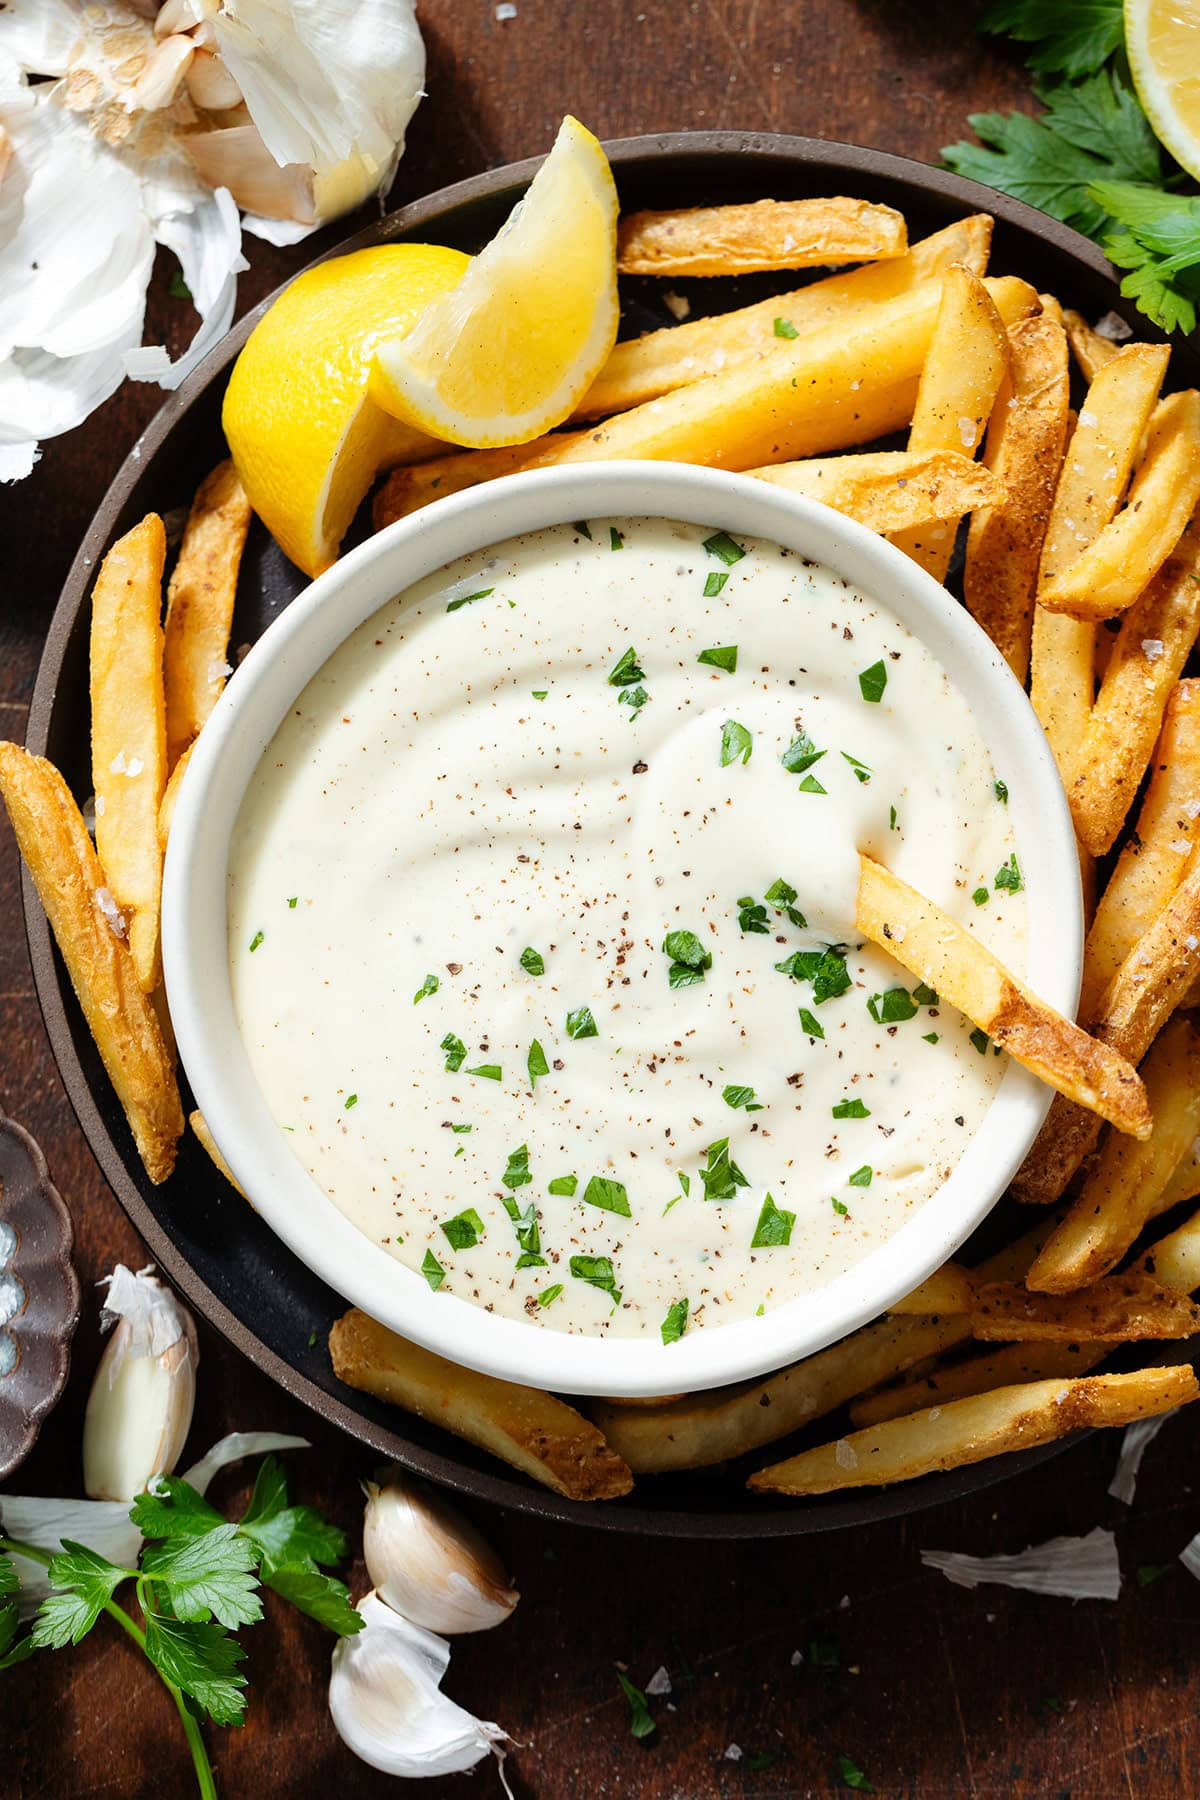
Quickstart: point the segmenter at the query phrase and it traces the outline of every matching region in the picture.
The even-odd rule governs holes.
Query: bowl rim
[[[530,531],[580,518],[662,517],[778,542],[830,568],[891,610],[928,646],[968,701],[986,745],[1009,785],[1009,811],[1026,880],[1029,981],[1063,1012],[1075,1011],[1082,957],[1082,913],[1073,829],[1061,782],[1032,707],[998,652],[958,602],[905,554],[842,514],[750,477],[684,465],[627,462],[561,468],[518,475],[455,495],[376,534],[315,580],[265,631],[230,681],[193,753],[178,799],[164,874],[162,929],[167,994],[183,1067],[215,1140],[261,1216],[302,1262],[374,1319],[443,1357],[509,1381],[539,1386],[551,1352],[558,1392],[628,1396],[694,1391],[752,1378],[805,1357],[874,1319],[954,1253],[1002,1195],[1045,1117],[1051,1093],[1027,1071],[1010,1062],[983,1118],[948,1178],[885,1242],[815,1292],[781,1302],[765,1315],[710,1327],[667,1346],[650,1339],[568,1334],[490,1312],[460,1297],[438,1293],[345,1218],[303,1168],[272,1119],[238,1031],[230,982],[225,899],[230,840],[246,789],[280,723],[303,688],[348,636],[385,603],[449,562]]]

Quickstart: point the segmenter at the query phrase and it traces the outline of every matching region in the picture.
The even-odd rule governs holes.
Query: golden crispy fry
[[[1166,1026],[1142,1067],[1154,1118],[1154,1131],[1143,1144],[1111,1136],[1067,1214],[1037,1258],[1027,1277],[1030,1289],[1060,1295],[1087,1286],[1112,1270],[1135,1240],[1152,1213],[1157,1200],[1200,1131],[1200,1036],[1183,1014]]]
[[[1042,315],[1061,328],[1064,322],[1064,313],[1061,303],[1053,293],[1043,292],[1038,295],[1042,311]]]
[[[1166,1287],[1176,1292],[1193,1293],[1200,1287],[1200,1213],[1196,1213],[1184,1224],[1154,1244],[1139,1262],[1138,1267]]]
[[[1150,781],[1131,837],[1125,846],[1101,898],[1087,940],[1079,1016],[1084,1022],[1092,1017],[1101,996],[1124,959],[1178,887],[1189,856],[1200,835],[1200,681],[1183,680],[1172,689],[1165,710],[1162,729],[1152,759]]]
[[[888,1312],[893,1316],[930,1316],[948,1314],[970,1314],[974,1308],[976,1285],[970,1272],[951,1260],[937,1270],[917,1288],[890,1307]]]
[[[981,1461],[990,1457],[1047,1443],[1081,1429],[1122,1425],[1166,1412],[1200,1397],[1200,1387],[1190,1367],[1180,1366],[1017,1385],[922,1411],[869,1428],[757,1472],[747,1481],[751,1490],[808,1495],[864,1486],[879,1486]]]
[[[940,520],[954,520],[977,505],[1001,499],[1002,487],[988,469],[965,455],[952,451],[884,452],[802,460],[749,471],[751,475],[830,506],[878,532],[895,531]]]
[[[1115,357],[1119,349],[1118,343],[1097,333],[1078,312],[1072,309],[1063,309],[1063,321],[1074,357],[1085,379],[1090,383],[1098,371]]]
[[[781,339],[775,324],[780,318],[801,338],[836,322],[847,325],[874,304],[891,299],[943,273],[952,262],[961,262],[981,276],[986,272],[992,228],[991,216],[981,213],[956,222],[912,246],[905,255],[811,282],[802,288],[730,312],[661,329],[617,345],[573,416],[577,419],[596,418],[627,410],[689,383],[778,350]]]
[[[173,769],[164,792],[157,819],[157,832],[161,850],[165,854],[180,788],[190,760],[194,744],[190,744],[180,756]]]
[[[1193,525],[1184,535],[1175,551],[1125,616],[1113,648],[1105,678],[1077,750],[1067,791],[1078,835],[1092,854],[1103,855],[1116,840],[1146,769],[1161,728],[1166,704],[1200,631],[1200,525]]]
[[[1200,852],[1194,852],[1178,890],[1140,940],[1135,944],[1102,997],[1090,1026],[1096,1037],[1109,1044],[1134,1063],[1140,1063],[1165,1022],[1186,997],[1197,970],[1196,945],[1200,935]],[[1093,1115],[1060,1096],[1055,1099],[1038,1136],[1014,1182],[1012,1192],[1024,1203],[1047,1204],[1057,1200],[1096,1144],[1100,1125]]]
[[[115,906],[79,811],[56,768],[10,743],[0,743],[0,787],[21,852],[32,876],[86,1020],[130,1124],[138,1151],[152,1182],[161,1183],[172,1171],[183,1119],[172,1060],[166,1048],[153,1005],[140,986],[128,946],[109,925],[109,915],[116,921]],[[101,896],[112,909],[107,917]]]
[[[466,452],[458,451],[420,463],[394,469],[377,492],[373,504],[373,525],[376,532],[437,500],[522,469],[536,461],[549,440],[542,438],[532,445],[507,446]],[[553,440],[557,445],[582,441],[584,433],[558,433]]]
[[[93,783],[96,800],[96,846],[108,885],[121,909],[129,914],[129,946],[140,985],[148,993],[159,979],[159,918],[162,864],[156,821],[166,782],[166,747],[162,667],[161,584],[165,554],[165,532],[158,514],[150,514],[114,545],[103,561],[94,589],[90,649]]]
[[[981,280],[968,270],[955,265],[945,274],[938,317],[921,376],[908,442],[909,452],[956,451],[973,456],[991,416],[998,390],[1008,370],[1009,350],[1005,325]],[[893,534],[892,540],[939,581],[944,580],[955,538],[957,518]]]
[[[1038,603],[1048,610],[1098,622],[1126,611],[1143,591],[1177,545],[1200,498],[1200,392],[1190,390],[1173,394],[1158,404],[1148,430],[1145,450],[1129,489],[1127,504],[1079,556],[1038,591]]]
[[[192,504],[176,566],[170,578],[164,636],[164,674],[168,767],[173,768],[208,718],[224,686],[227,673],[227,652],[239,571],[251,515],[250,506],[231,461],[217,466],[199,486]]]
[[[618,271],[631,275],[720,276],[900,257],[908,247],[904,216],[890,208],[842,196],[781,202],[765,199],[753,203],[631,214],[618,224]]]
[[[964,575],[964,597],[968,608],[1007,660],[1018,680],[1024,684],[1029,666],[1034,602],[1041,551],[1066,442],[1069,386],[1065,335],[1061,326],[1046,315],[1022,321],[1009,330],[1010,371],[997,394],[987,433],[984,461],[1002,484],[1003,494],[997,501],[974,509],[968,534]]]
[[[330,1331],[329,1347],[335,1374],[351,1386],[398,1405],[487,1450],[555,1492],[576,1500],[608,1499],[627,1493],[633,1484],[630,1471],[589,1421],[562,1401],[542,1391],[506,1382],[451,1363],[397,1336],[355,1308],[336,1321]]]
[[[1094,664],[1097,635],[1096,625],[1035,608],[1032,628],[1030,700],[1048,738],[1064,786],[1068,786],[1073,775],[1074,761],[1091,715],[1095,690]]]
[[[773,1441],[830,1412],[858,1394],[925,1362],[931,1356],[969,1341],[970,1323],[966,1315],[945,1315],[938,1318],[889,1318],[876,1322],[798,1363],[751,1383],[689,1395],[673,1405],[650,1409],[600,1403],[591,1410],[610,1444],[638,1474],[701,1467],[730,1459]],[[1052,1227],[1043,1221],[988,1260],[977,1273],[984,1280],[1020,1279]]]
[[[981,1394],[1017,1383],[1080,1376],[1099,1364],[1115,1345],[1106,1342],[1066,1343],[1018,1342],[958,1361],[941,1363],[919,1378],[884,1388],[853,1403],[848,1412],[855,1427],[870,1426],[951,1401]]]
[[[1185,1294],[1171,1291],[1145,1272],[1128,1272],[1101,1279],[1076,1292],[1046,1295],[1031,1292],[1019,1283],[994,1283],[980,1288],[972,1318],[973,1336],[980,1341],[1126,1342],[1189,1337],[1200,1330],[1200,1308]]]
[[[194,1134],[218,1171],[224,1178],[244,1199],[248,1200],[248,1196],[235,1177],[215,1141],[204,1117],[199,1110],[194,1110],[189,1116],[188,1121]]]
[[[1200,1159],[1194,1144],[1180,1162],[1164,1189],[1155,1211],[1168,1212],[1175,1206],[1200,1197]]]
[[[1138,1139],[1149,1136],[1151,1119],[1140,1077],[1120,1053],[1088,1035],[1029,991],[972,933],[892,873],[865,855],[861,856],[856,918],[857,929],[939,993],[943,1004],[954,1006],[1018,1061],[1054,1087]]]

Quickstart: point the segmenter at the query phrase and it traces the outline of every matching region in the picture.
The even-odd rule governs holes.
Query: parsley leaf
[[[247,1680],[236,1668],[246,1655],[239,1643],[218,1624],[180,1621],[152,1611],[145,1620],[145,1653],[164,1678],[191,1698],[219,1725],[237,1725],[243,1722],[245,1705],[242,1693]]]
[[[506,1167],[501,1178],[502,1185],[514,1191],[521,1186],[531,1183],[533,1178],[529,1168],[529,1153],[527,1145],[523,1144],[508,1155]]]
[[[265,1561],[262,1570],[262,1582],[299,1610],[341,1636],[354,1635],[362,1626],[361,1616],[352,1605],[347,1587],[338,1579],[314,1569],[290,1564],[281,1567]]]
[[[727,1085],[723,1090],[723,1100],[733,1109],[743,1108],[749,1113],[765,1109],[757,1100],[754,1088],[750,1086]]]
[[[662,1343],[666,1345],[679,1341],[686,1330],[689,1308],[689,1302],[686,1297],[673,1303],[666,1315],[660,1328]]]
[[[996,798],[1002,804],[1007,804],[1009,797],[1009,791],[1006,783],[1000,779],[996,779],[993,784]]]
[[[436,993],[440,987],[439,978],[433,974],[427,974],[413,998],[413,1005],[417,1004],[426,996]]]
[[[777,1207],[769,1191],[765,1197],[751,1242],[751,1248],[789,1246],[796,1213]]]
[[[867,1001],[868,1011],[876,1023],[885,1025],[907,1021],[918,1015],[919,1007],[904,986],[897,986],[879,994],[872,994]]]
[[[880,659],[859,674],[858,679],[862,698],[869,703],[879,703],[887,686],[887,669]]]
[[[431,1250],[427,1249],[419,1270],[426,1280],[431,1289],[436,1292],[445,1280],[445,1270]]]
[[[703,549],[709,554],[715,556],[729,567],[741,560],[746,554],[745,550],[739,545],[725,531],[717,531],[703,542]]]
[[[1012,853],[1007,864],[1001,867],[996,873],[993,883],[996,889],[1009,891],[1015,893],[1021,891],[1024,885],[1015,853]]]
[[[503,1072],[501,1065],[483,1064],[466,1070],[467,1075],[472,1077],[497,1081],[501,1081]]]
[[[859,1188],[869,1188],[873,1178],[873,1168],[869,1165],[863,1165],[848,1178],[848,1185]]]
[[[805,980],[812,982],[814,1004],[819,1005],[846,992],[853,984],[845,961],[844,946],[828,945],[823,950],[797,951],[774,966],[776,970],[798,981]]]
[[[441,1042],[440,1047],[446,1053],[445,1070],[456,1073],[461,1067],[467,1055],[467,1050],[463,1041],[452,1033],[447,1033]]]
[[[825,1036],[824,1029],[811,1011],[802,1007],[799,1011],[799,1017],[803,1029],[811,1037],[823,1040]]]
[[[262,1617],[262,1605],[257,1596],[258,1580],[253,1572],[259,1556],[254,1544],[240,1535],[237,1525],[224,1522],[201,1537],[163,1542],[146,1547],[142,1557],[142,1573],[162,1584],[176,1620],[202,1623],[214,1618],[229,1630]]]
[[[563,1293],[563,1283],[555,1283],[540,1293],[537,1298],[539,1306],[547,1307]]]
[[[177,1478],[164,1475],[157,1479],[154,1491],[145,1491],[135,1499],[130,1510],[131,1520],[145,1537],[155,1539],[177,1539],[201,1536],[224,1522],[223,1517],[191,1485]]]
[[[738,648],[735,644],[709,648],[701,651],[697,657],[697,663],[715,667],[731,673],[737,672]]]
[[[616,1671],[619,1685],[630,1705],[630,1731],[634,1738],[641,1739],[653,1733],[656,1728],[655,1721],[649,1711],[646,1695],[636,1687],[623,1671],[619,1669]]]
[[[582,1198],[584,1203],[624,1217],[632,1217],[626,1190],[623,1184],[615,1179],[594,1175],[587,1183]]]
[[[835,1104],[831,1109],[832,1117],[836,1119],[861,1119],[871,1116],[869,1110],[861,1099],[857,1098],[851,1099],[847,1098]]]
[[[552,1195],[559,1195],[569,1197],[573,1197],[577,1189],[578,1179],[573,1173],[552,1179],[549,1183],[547,1191]]]
[[[990,1044],[990,1037],[980,1028],[974,1028],[969,1035],[969,1040],[980,1055],[986,1055]]]
[[[873,1795],[876,1791],[861,1769],[846,1754],[839,1754],[838,1759],[839,1774],[846,1787]]]
[[[725,767],[740,759],[743,765],[748,764],[752,754],[752,733],[736,720],[726,720],[722,728],[720,755],[720,766]]]
[[[1105,236],[1103,245],[1114,262],[1131,272],[1122,279],[1121,292],[1132,299],[1164,330],[1194,331],[1200,294],[1200,196],[1169,194],[1119,181],[1097,181],[1089,188],[1090,195],[1125,231]]]
[[[707,575],[703,591],[703,597],[709,598],[719,596],[729,579],[728,571],[712,571]]]
[[[675,989],[704,982],[706,972],[712,965],[712,956],[695,933],[686,929],[678,929],[667,933],[662,947],[665,954],[672,959],[668,971],[669,988]]]
[[[599,1031],[590,1008],[584,1005],[568,1013],[566,1020],[566,1029],[568,1037],[574,1040],[598,1037]]]
[[[737,903],[739,909],[738,918],[739,929],[744,933],[755,933],[768,934],[770,929],[767,919],[767,910],[765,905],[756,902],[752,896],[743,896]]]
[[[33,1625],[32,1640],[33,1647],[59,1649],[79,1642],[94,1625],[104,1607],[128,1573],[88,1547],[63,1538],[62,1552],[54,1557],[49,1568],[49,1579],[56,1589],[67,1590],[52,1593],[43,1601]]]
[[[531,1042],[527,1058],[527,1069],[531,1090],[535,1089],[537,1078],[549,1075],[549,1066],[542,1046],[539,1040],[535,1039]]]
[[[806,732],[802,731],[786,748],[780,759],[783,767],[790,773],[802,773],[826,755],[826,751],[818,749]]]
[[[489,587],[452,600],[446,607],[447,613],[451,613],[490,595],[495,591],[493,587]]]
[[[611,1259],[604,1256],[572,1255],[569,1262],[570,1272],[573,1277],[609,1293],[615,1306],[621,1302],[621,1290],[615,1286],[615,1276]]]
[[[343,1533],[310,1507],[289,1504],[286,1478],[275,1456],[266,1456],[259,1468],[250,1502],[238,1526],[239,1532],[253,1543],[264,1558],[276,1565],[291,1564],[306,1566],[315,1563],[335,1563],[345,1555],[346,1541]]]
[[[1072,79],[1096,71],[1122,43],[1124,34],[1122,0],[994,0],[981,21],[982,30],[1040,46],[1028,58],[1029,67],[1040,72],[1058,73]]]
[[[776,317],[773,322],[773,332],[776,337],[789,340],[797,338],[799,334],[796,326],[788,319],[781,317]]]
[[[645,673],[638,663],[636,649],[631,645],[624,652],[607,677],[608,684],[618,687],[628,687],[645,680]]]
[[[706,1166],[698,1172],[704,1189],[706,1201],[721,1201],[735,1198],[737,1187],[747,1187],[749,1183],[743,1172],[729,1154],[729,1141],[726,1136],[709,1145]]]
[[[485,1234],[484,1223],[475,1209],[469,1208],[448,1220],[440,1222],[440,1227],[454,1251],[473,1248]]]
[[[545,966],[544,959],[539,951],[531,947],[526,947],[521,953],[519,958],[520,966],[532,977],[540,977],[544,972]]]

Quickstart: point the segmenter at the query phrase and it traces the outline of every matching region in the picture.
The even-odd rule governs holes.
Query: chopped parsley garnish
[[[735,720],[726,720],[722,728],[720,755],[720,766],[725,767],[735,762],[740,758],[743,765],[749,762],[752,752],[752,733],[744,726]]]
[[[262,930],[257,930],[251,940],[249,946],[250,953],[255,952],[261,945],[264,941],[265,935]]]
[[[537,1078],[549,1075],[549,1066],[542,1046],[539,1040],[533,1039],[530,1045],[527,1060],[527,1069],[531,1090],[535,1089]]]
[[[729,579],[728,571],[712,571],[707,575],[703,592],[703,597],[714,597],[719,596]]]
[[[648,702],[649,696],[645,687],[641,685],[625,688],[619,696],[619,703],[625,704],[631,708],[631,717],[635,717]]]
[[[484,1223],[475,1209],[470,1208],[446,1221],[440,1222],[440,1228],[455,1251],[472,1248],[485,1234]]]
[[[569,1264],[571,1276],[609,1293],[615,1306],[620,1303],[621,1291],[615,1284],[615,1275],[611,1259],[605,1256],[573,1255]]]
[[[731,673],[736,672],[738,657],[738,648],[735,644],[708,648],[700,652],[697,657],[697,663],[715,667]]]
[[[493,586],[455,599],[448,604],[446,609],[449,614],[490,595],[495,591]]]
[[[844,1754],[839,1754],[838,1759],[839,1774],[844,1784],[849,1788],[871,1794],[877,1792],[861,1769],[859,1769],[852,1759]]]
[[[572,528],[581,535],[591,541],[592,535],[588,523],[584,520],[575,521]]]
[[[981,886],[973,891],[972,898],[975,905],[978,906],[986,904],[990,897],[989,890],[985,887]]]
[[[1136,1579],[1139,1587],[1146,1587],[1152,1585],[1171,1572],[1172,1565],[1155,1563],[1139,1564],[1136,1569]]]
[[[526,947],[520,954],[519,961],[522,968],[532,977],[540,977],[544,972],[545,966],[543,957],[539,951],[531,947]]]
[[[641,1739],[653,1733],[656,1728],[655,1721],[649,1711],[646,1695],[632,1683],[624,1672],[618,1668],[616,1672],[619,1685],[630,1705],[630,1731],[634,1738]]]
[[[437,1291],[445,1279],[445,1270],[431,1250],[427,1249],[422,1262],[420,1271],[433,1291]]]
[[[171,298],[190,302],[193,298],[192,292],[180,269],[172,269],[169,281],[168,293]]]
[[[997,890],[1005,890],[1015,893],[1022,890],[1024,884],[1014,851],[1007,862],[995,874],[994,885]]]
[[[745,550],[739,545],[724,531],[717,531],[703,542],[703,549],[709,554],[717,557],[728,566],[734,565],[746,555]]]
[[[792,741],[782,754],[780,760],[784,768],[790,773],[802,773],[822,758],[827,752],[817,748],[806,732],[802,731]]]
[[[748,1180],[729,1154],[729,1141],[727,1137],[716,1141],[708,1146],[706,1166],[699,1171],[699,1176],[704,1188],[706,1201],[720,1201],[734,1198],[738,1187],[749,1187]]]
[[[469,1123],[452,1123],[450,1126],[451,1131],[456,1134],[470,1134],[473,1130],[473,1125]]]
[[[893,804],[890,808],[890,829],[895,831],[898,827],[897,823],[898,817],[896,806]]]
[[[922,1034],[922,1041],[932,1044],[937,1044],[940,1040],[938,1032],[931,1032],[927,1034]]]
[[[773,330],[776,337],[789,340],[797,338],[799,334],[796,326],[790,321],[782,317],[776,317],[773,322]]]
[[[807,921],[803,913],[793,906],[798,892],[780,876],[768,889],[764,897],[766,902],[785,912],[791,923],[801,929],[807,928]]]
[[[749,1086],[727,1085],[723,1090],[723,1098],[726,1104],[733,1109],[743,1108],[749,1113],[764,1110],[763,1105],[757,1101],[755,1089]]]
[[[756,902],[752,896],[745,896],[736,901],[739,909],[738,924],[742,933],[755,933],[768,934],[770,929],[767,917],[767,910],[765,905]]]
[[[848,1178],[848,1185],[859,1188],[870,1188],[873,1177],[873,1168],[869,1165],[863,1165]]]
[[[465,1070],[469,1076],[497,1081],[501,1081],[503,1072],[501,1065],[486,1064]]]
[[[589,1179],[582,1196],[583,1203],[594,1206],[602,1210],[626,1217],[632,1216],[625,1186],[615,1179],[599,1176],[594,1176]]]
[[[624,652],[607,677],[608,684],[617,687],[628,687],[645,680],[645,671],[639,666],[636,649],[631,645]]]
[[[834,1212],[840,1216],[849,1216],[849,1209],[846,1204],[836,1197],[831,1197],[831,1205]]]
[[[578,1179],[575,1174],[568,1174],[552,1179],[548,1185],[548,1192],[552,1195],[573,1197],[577,1189]]]
[[[811,1011],[802,1007],[799,1011],[799,1016],[802,1027],[807,1034],[814,1038],[823,1040],[825,1036],[824,1029]]]
[[[1009,797],[1009,791],[1005,782],[1000,779],[996,779],[993,784],[996,798],[1002,804],[1007,804]]]
[[[358,1102],[359,1097],[357,1093],[352,1093],[346,1099],[344,1103],[344,1110],[348,1110],[354,1107]]]
[[[462,1040],[452,1033],[447,1033],[441,1042],[440,1047],[446,1054],[445,1070],[456,1073],[462,1066],[467,1054],[467,1049]]]
[[[827,794],[827,790],[813,774],[807,774],[800,783],[798,792],[822,795]]]
[[[517,1272],[529,1267],[546,1266],[546,1258],[541,1253],[539,1223],[535,1204],[531,1201],[523,1213],[514,1198],[503,1196],[503,1203],[506,1211],[516,1228],[516,1234],[521,1253],[516,1264]]]
[[[529,1168],[529,1153],[527,1145],[523,1144],[510,1154],[501,1180],[503,1185],[513,1190],[531,1182],[533,1178]]]
[[[860,1119],[870,1117],[870,1112],[862,1100],[857,1097],[853,1099],[847,1098],[834,1105],[831,1110],[833,1119]]]
[[[712,956],[695,933],[686,929],[677,929],[668,933],[663,942],[663,952],[672,959],[668,971],[668,986],[673,989],[703,983],[706,971],[712,966]]]
[[[819,1005],[846,992],[853,984],[845,961],[844,946],[830,945],[821,950],[797,951],[774,966],[777,971],[799,981],[806,980],[812,982],[814,1004]]]
[[[934,1007],[939,1004],[939,998],[937,992],[921,981],[912,991],[913,1000],[920,1006]]]
[[[590,1006],[584,1005],[566,1014],[566,1029],[568,1037],[575,1040],[598,1037],[599,1033]]]
[[[795,1218],[794,1212],[778,1208],[771,1195],[767,1192],[751,1241],[751,1248],[772,1247],[783,1247],[789,1245]]]
[[[288,898],[287,903],[289,909],[296,909],[298,902],[298,896]]]
[[[976,1028],[969,1034],[969,1040],[980,1055],[986,1055],[990,1044],[990,1038],[982,1029]]]
[[[907,1021],[918,1015],[919,1008],[914,999],[903,986],[896,986],[882,993],[869,996],[867,1003],[868,1011],[877,1024],[887,1025]]]
[[[671,1305],[660,1327],[663,1345],[668,1345],[679,1341],[686,1330],[689,1308],[688,1298],[682,1298]]]
[[[419,988],[414,995],[413,1000],[414,1005],[418,1003],[425,997],[437,992],[440,985],[439,978],[433,974],[427,974]]]
[[[540,1293],[537,1298],[539,1306],[545,1307],[550,1305],[563,1293],[563,1283],[555,1283]]]
[[[624,549],[624,538],[621,532],[615,527],[610,527],[609,539],[611,551],[619,551]]]
[[[843,758],[852,768],[857,780],[862,784],[869,783],[874,771],[867,765],[847,752],[842,751],[841,754]]]
[[[682,1192],[682,1197],[688,1197],[690,1194],[690,1178],[688,1174],[682,1171],[677,1171],[677,1176]]]
[[[887,685],[887,670],[881,659],[859,674],[858,678],[862,698],[869,703],[880,703]]]

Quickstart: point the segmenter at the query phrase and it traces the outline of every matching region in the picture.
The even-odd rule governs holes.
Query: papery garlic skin
[[[430,1631],[451,1635],[489,1629],[506,1621],[520,1598],[496,1553],[468,1521],[430,1489],[391,1469],[379,1485],[368,1482],[362,1547],[369,1577],[380,1598],[407,1620]]]
[[[356,1606],[366,1625],[356,1636],[339,1638],[333,1652],[329,1694],[330,1711],[336,1730],[351,1751],[367,1764],[393,1776],[417,1779],[467,1771],[490,1753],[503,1757],[499,1746],[509,1735],[493,1722],[480,1721],[439,1691],[449,1660],[449,1647],[444,1640],[402,1618],[371,1591]]]
[[[104,1317],[117,1321],[94,1378],[85,1417],[82,1452],[85,1492],[94,1499],[130,1502],[158,1475],[172,1472],[181,1454],[193,1417],[198,1349],[194,1323],[188,1310],[147,1271],[135,1275],[119,1264],[110,1281]]]

